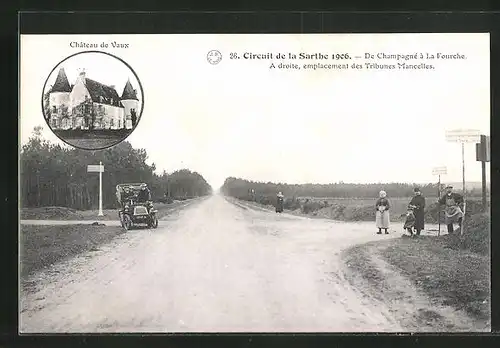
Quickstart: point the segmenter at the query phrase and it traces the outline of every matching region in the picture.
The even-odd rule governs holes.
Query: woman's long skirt
[[[390,218],[389,212],[388,210],[382,211],[384,212],[378,211],[376,213],[376,224],[377,228],[381,228],[384,229],[389,228]]]
[[[417,210],[414,212],[415,218],[415,226],[414,224],[415,229],[420,230],[424,230],[425,222],[424,215],[424,211],[422,210]]]

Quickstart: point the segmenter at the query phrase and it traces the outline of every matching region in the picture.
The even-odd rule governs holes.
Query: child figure
[[[404,228],[413,238],[414,234],[414,227],[416,219],[414,213],[413,209],[414,211],[415,206],[411,205],[409,205],[407,210],[406,217],[404,225]]]

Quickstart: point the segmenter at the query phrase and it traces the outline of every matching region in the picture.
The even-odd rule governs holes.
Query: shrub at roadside
[[[476,253],[484,255],[489,255],[490,251],[491,235],[491,221],[490,214],[486,213],[482,213],[478,214],[474,214],[465,220],[464,231],[462,238],[458,233],[451,235],[445,235],[447,247],[454,249],[462,249],[469,250]]]
[[[297,211],[303,214],[322,217],[342,221],[375,221],[375,199],[344,199],[330,198],[326,199],[300,198],[293,197],[284,199],[284,210]],[[411,198],[390,198],[391,206],[390,214],[392,222],[400,222],[404,221],[407,207]],[[425,223],[438,223],[438,218],[439,206],[437,203],[437,197],[427,198],[427,205],[425,209]],[[243,200],[252,201],[267,206],[275,206],[276,202],[276,197],[271,195],[242,195],[236,198]],[[482,205],[481,201],[475,200],[467,200],[467,214],[472,215],[482,212]],[[441,223],[444,223],[444,215],[441,211]]]
[[[422,290],[433,299],[444,305],[448,305],[460,310],[464,310],[474,319],[476,327],[480,330],[488,329],[490,323],[491,307],[490,309],[491,287],[490,277],[491,271],[491,263],[489,254],[490,246],[490,235],[491,231],[489,214],[480,213],[471,215],[464,225],[464,234],[462,239],[459,234],[447,234],[440,236],[423,236],[417,239],[409,238],[398,238],[372,242],[345,250],[344,255],[347,268],[359,275],[369,284],[375,295],[385,292],[386,295],[391,293],[398,294],[397,285],[392,285],[393,289],[388,289],[383,277],[377,276],[380,263],[372,261],[380,257],[398,270],[418,288]],[[433,328],[439,331],[446,328],[442,322],[440,327],[435,321]],[[357,281],[355,277],[349,277],[349,281],[353,282]]]

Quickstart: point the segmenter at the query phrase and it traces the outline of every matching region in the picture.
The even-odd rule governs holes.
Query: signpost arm
[[[102,205],[102,167],[102,162],[99,162],[99,200],[99,211],[98,216],[103,216]]]

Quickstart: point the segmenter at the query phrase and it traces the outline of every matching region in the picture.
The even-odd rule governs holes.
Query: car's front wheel
[[[123,220],[122,224],[123,228],[127,231],[131,229],[132,225],[132,223],[131,219],[128,215],[124,214],[123,216]]]

